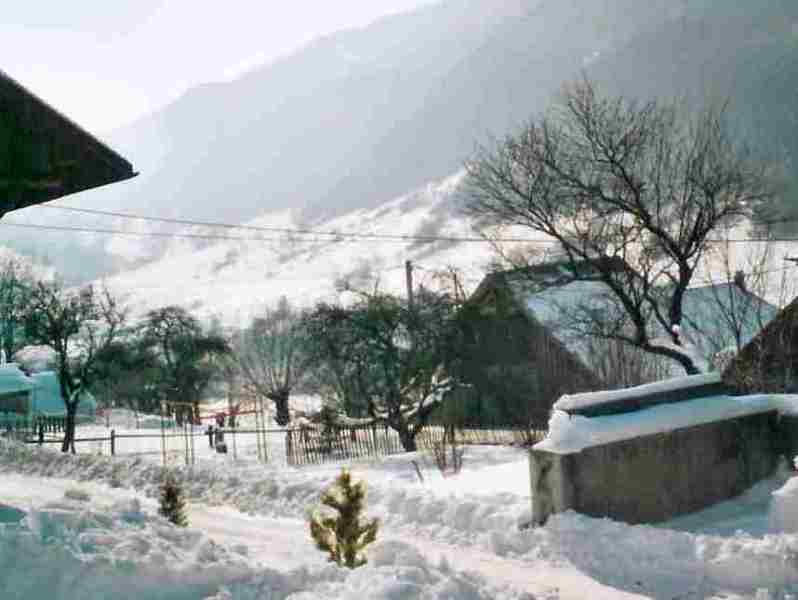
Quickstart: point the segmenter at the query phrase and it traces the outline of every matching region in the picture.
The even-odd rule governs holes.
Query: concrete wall
[[[558,454],[546,451],[530,450],[533,519],[536,524],[544,523],[550,514],[570,509],[596,517],[606,517],[630,523],[653,523],[698,510],[735,496],[773,473],[783,447],[777,411],[762,413],[596,446],[571,454]]]

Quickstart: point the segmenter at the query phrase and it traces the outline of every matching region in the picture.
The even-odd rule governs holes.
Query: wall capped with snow
[[[572,452],[550,451],[541,443],[530,451],[533,520],[541,524],[552,514],[570,509],[596,517],[606,517],[630,523],[658,522],[704,508],[737,495],[774,472],[780,454],[777,410],[768,410],[732,418],[585,447]]]
[[[592,392],[580,394],[564,395],[553,405],[554,409],[566,412],[570,415],[580,415],[588,417],[626,413],[661,404],[674,403],[726,394],[731,389],[722,382],[720,373],[713,372],[704,374],[674,378],[619,390]]]
[[[594,516],[608,517],[633,523],[660,521],[703,508],[735,496],[773,472],[780,457],[793,458],[798,452],[798,395],[757,395],[741,396],[711,395],[690,399],[679,395],[703,394],[720,384],[719,376],[709,374],[670,380],[624,390],[564,396],[555,404],[546,438],[534,446],[530,453],[531,488],[534,520],[542,524],[550,514],[571,509]]]

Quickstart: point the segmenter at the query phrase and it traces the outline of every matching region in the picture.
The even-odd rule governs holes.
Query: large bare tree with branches
[[[490,148],[483,148],[466,164],[470,187],[469,213],[485,221],[524,228],[547,235],[555,242],[576,275],[579,265],[589,261],[607,289],[612,310],[583,315],[593,335],[634,345],[642,350],[677,361],[689,375],[699,372],[698,360],[684,348],[681,332],[684,295],[718,228],[738,222],[775,194],[766,166],[749,161],[739,150],[725,122],[724,107],[711,106],[691,113],[681,103],[652,101],[645,103],[602,97],[592,82],[585,79],[565,87],[559,103],[543,116]]]
[[[297,365],[301,340],[301,334],[299,329],[300,317],[283,296],[276,307],[264,309],[253,321],[249,327],[236,335],[233,340],[233,349],[244,387],[254,397],[273,402],[276,410],[275,421],[283,427],[290,422],[289,397],[302,372]]]
[[[127,314],[107,290],[98,290],[90,285],[78,291],[66,290],[59,282],[38,282],[31,288],[25,320],[27,338],[34,343],[49,347],[55,352],[55,366],[66,411],[66,427],[61,452],[75,451],[74,444],[77,409],[81,400],[101,374],[99,357],[121,337]]]

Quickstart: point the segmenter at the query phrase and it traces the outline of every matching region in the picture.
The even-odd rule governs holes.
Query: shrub
[[[433,443],[432,448],[433,457],[436,465],[443,476],[450,474],[458,474],[462,468],[464,450],[456,440],[452,433],[447,452],[447,439],[448,433],[445,429],[442,441]]]
[[[323,493],[321,503],[339,513],[333,516],[312,515],[310,519],[310,533],[318,549],[329,553],[329,561],[352,569],[366,564],[367,560],[362,553],[366,546],[376,540],[379,523],[377,519],[362,523],[360,518],[365,506],[365,482],[354,483],[348,470],[344,469],[333,486]]]
[[[160,488],[159,509],[159,514],[164,517],[172,523],[180,527],[185,527],[189,524],[186,514],[186,503],[181,484],[170,474],[165,474]]]

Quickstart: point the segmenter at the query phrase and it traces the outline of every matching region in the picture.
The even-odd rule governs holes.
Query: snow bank
[[[379,517],[387,526],[404,528],[413,533],[452,543],[472,542],[493,529],[514,529],[531,518],[526,451],[514,448],[478,448],[468,447],[464,459],[464,470],[457,478],[444,479],[423,453],[411,453],[385,458],[375,463],[351,465],[352,474],[368,482],[368,515]],[[308,469],[222,462],[204,463],[200,467],[174,469],[176,478],[181,481],[190,501],[216,506],[229,505],[247,513],[277,518],[305,518],[308,509],[317,505],[321,490],[330,485],[340,470],[340,465],[326,465]],[[57,477],[99,482],[134,489],[148,497],[157,497],[162,467],[140,457],[112,457],[90,454],[72,455],[0,440],[0,472],[5,470],[46,477]],[[417,461],[424,475],[425,483],[419,481],[412,461]]]
[[[798,411],[798,396],[753,395],[740,397],[717,396],[669,404],[658,405],[628,413],[590,418],[578,415],[569,415],[560,410],[554,410],[549,421],[549,431],[546,438],[534,446],[535,449],[559,453],[578,452],[588,447],[734,418],[775,410],[793,412]]]
[[[460,600],[535,600],[531,594],[510,589],[487,585],[481,576],[457,572],[443,559],[434,566],[412,546],[401,542],[376,543],[368,553],[370,561],[365,567],[350,571],[334,567],[297,569],[284,576],[282,583],[285,587],[275,590],[274,573],[268,573],[241,584],[235,584],[222,591],[214,600],[224,600],[238,598],[285,598],[289,600],[361,600],[365,598],[377,600]]]
[[[443,478],[417,453],[383,459],[373,464],[353,466],[354,475],[368,482],[368,515],[383,518],[383,532],[402,532],[405,538],[419,541],[412,546],[395,540],[376,543],[369,551],[370,565],[353,573],[322,563],[288,570],[278,564],[256,565],[246,554],[218,545],[207,548],[208,538],[196,532],[175,529],[128,501],[102,510],[62,501],[39,512],[45,516],[19,530],[4,528],[0,534],[0,575],[18,578],[25,595],[7,595],[0,576],[0,595],[4,598],[142,598],[230,600],[263,598],[301,600],[339,598],[389,600],[400,598],[447,599],[524,598],[516,592],[491,588],[479,577],[461,574],[442,562],[418,555],[426,540],[454,544],[454,557],[477,547],[517,562],[519,568],[535,571],[557,565],[583,573],[603,584],[653,597],[710,597],[722,590],[750,597],[757,588],[798,592],[798,534],[770,533],[755,537],[741,532],[719,535],[620,523],[569,512],[552,516],[545,527],[520,531],[518,525],[529,517],[528,470],[525,452],[516,448],[467,448],[463,471],[457,478]],[[308,469],[275,468],[263,465],[238,467],[223,463],[178,471],[193,502],[230,505],[244,511],[275,518],[304,519],[307,507],[317,505],[321,490],[331,483],[340,468],[334,465]],[[115,477],[125,486],[154,497],[161,468],[139,458],[68,455],[0,440],[0,471],[109,482]],[[798,483],[783,487],[782,522],[798,512],[794,490]],[[420,484],[411,460],[418,461],[427,483]],[[202,552],[208,552],[214,570],[201,567]],[[41,531],[56,531],[51,544],[42,539]],[[49,578],[38,577],[45,563]],[[81,594],[70,595],[72,584]]]
[[[637,589],[639,593],[655,597],[706,597],[719,590],[732,590],[749,594],[759,588],[798,592],[798,534],[768,535],[758,538],[739,532],[731,536],[700,535],[645,525],[632,526],[607,519],[595,519],[569,511],[552,516],[545,528],[531,529],[528,535],[496,534],[495,544],[511,546],[515,552],[527,557],[557,557],[568,561],[581,571],[605,584],[622,589]]]
[[[617,390],[592,392],[568,395],[564,395],[553,405],[554,409],[567,412],[583,408],[631,399],[654,394],[664,393],[721,383],[721,374],[716,372],[696,375],[686,376],[645,384],[638,386]]]
[[[104,598],[151,598],[174,600],[203,598],[216,592],[222,584],[251,575],[252,571],[244,560],[211,541],[200,532],[175,528],[160,517],[144,515],[135,501],[124,502],[103,511],[92,509],[80,502],[66,499],[32,511],[20,525],[0,526],[0,595],[4,598],[85,598],[90,600]]]
[[[176,528],[159,517],[144,514],[135,500],[120,503],[105,510],[90,508],[79,502],[63,500],[33,511],[20,526],[0,526],[0,595],[5,599],[49,598],[54,600],[78,598],[89,600],[110,598],[123,599],[190,600],[205,598],[209,600],[267,598],[271,599],[318,600],[333,598],[371,598],[378,600],[401,598],[447,599],[452,598],[519,600],[532,596],[487,584],[483,577],[457,573],[445,563],[432,564],[411,546],[396,542],[376,544],[369,554],[371,561],[367,567],[352,571],[332,565],[283,570],[255,565],[196,530]]]
[[[784,486],[773,492],[770,518],[770,528],[777,531],[798,532],[798,476],[786,482]]]

